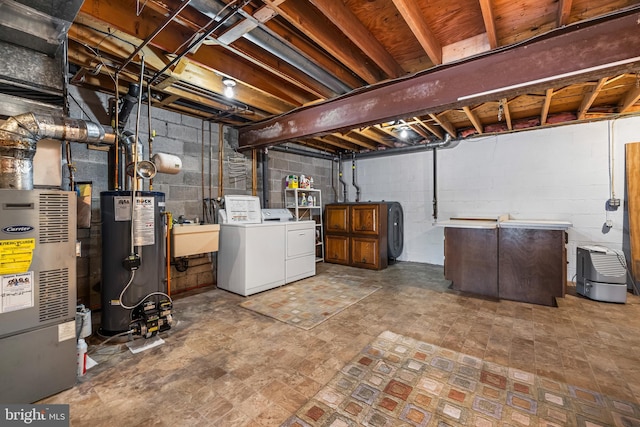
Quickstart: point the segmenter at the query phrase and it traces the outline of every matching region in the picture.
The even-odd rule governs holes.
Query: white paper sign
[[[32,271],[24,273],[0,276],[1,296],[1,312],[3,313],[34,307],[34,276]]]

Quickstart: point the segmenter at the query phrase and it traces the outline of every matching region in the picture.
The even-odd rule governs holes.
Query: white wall
[[[568,259],[568,279],[572,278],[575,272],[576,247],[585,244],[599,244],[621,250],[623,242],[623,205],[616,211],[606,211],[606,203],[610,196],[609,163],[609,143],[613,146],[613,175],[615,196],[625,202],[625,143],[640,141],[640,117],[631,117],[614,120],[527,131],[500,136],[489,136],[462,141],[457,147],[437,151],[439,221],[465,215],[485,216],[507,213],[516,219],[553,219],[570,221],[574,225],[569,230]],[[420,151],[401,155],[358,159],[357,164],[357,182],[361,189],[361,201],[374,200],[392,200],[401,202],[405,215],[405,247],[399,260],[443,264],[443,229],[434,225],[432,213],[433,185],[433,155],[431,151]],[[351,185],[351,162],[344,162],[344,179]],[[356,190],[349,184],[348,200],[355,201]],[[607,218],[613,222],[612,229],[603,227]]]

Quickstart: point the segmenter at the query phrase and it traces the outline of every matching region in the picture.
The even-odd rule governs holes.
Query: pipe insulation
[[[24,113],[10,118],[0,126],[0,188],[22,189],[29,190],[33,189],[33,161],[38,140],[45,138],[75,142],[100,143],[106,142],[105,130],[101,125],[84,120],[31,113]],[[109,135],[108,141],[115,140],[115,135]]]

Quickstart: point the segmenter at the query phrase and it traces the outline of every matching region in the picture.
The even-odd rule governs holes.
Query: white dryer
[[[315,221],[293,221],[293,217],[282,212],[261,212],[259,198],[252,196],[229,195],[225,197],[225,210],[220,213],[220,232],[218,256],[217,287],[245,296],[253,294],[280,286],[290,282],[315,275]],[[277,217],[277,220],[263,221],[263,217]]]

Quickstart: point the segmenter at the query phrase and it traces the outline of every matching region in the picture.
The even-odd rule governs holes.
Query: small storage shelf
[[[296,221],[313,220],[316,222],[315,230],[316,250],[316,262],[324,261],[324,240],[322,198],[320,189],[300,188],[285,188],[284,193],[284,206],[291,211]],[[308,205],[309,195],[312,199],[312,205]]]

